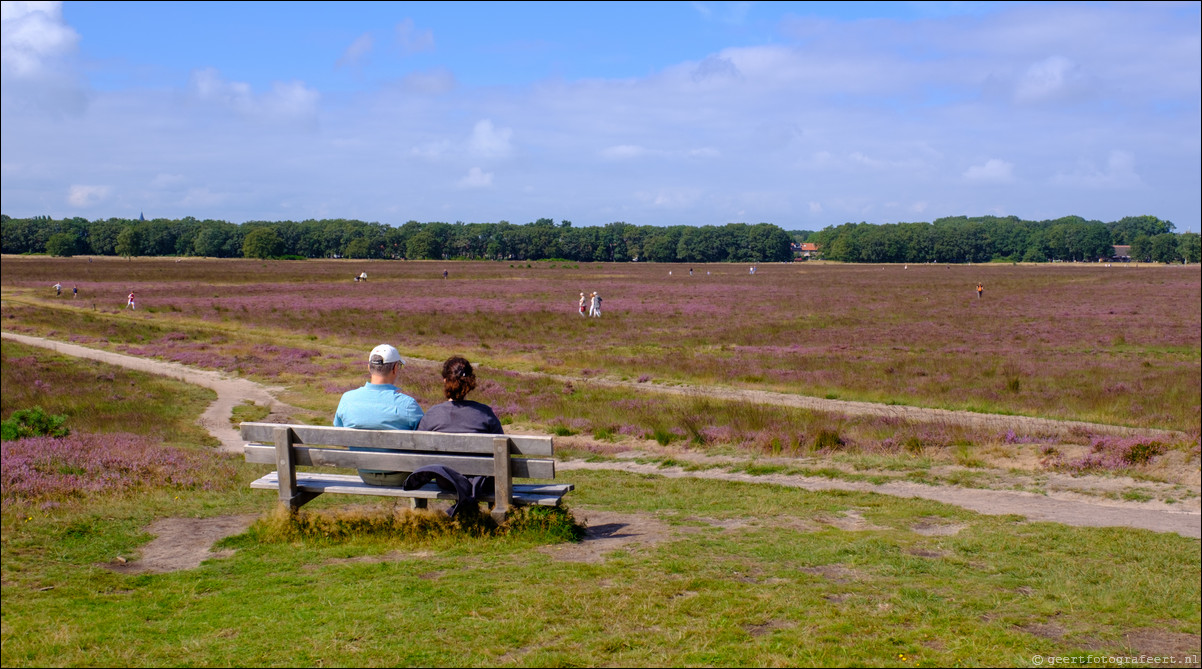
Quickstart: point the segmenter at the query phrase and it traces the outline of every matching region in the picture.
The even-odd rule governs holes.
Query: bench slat
[[[494,460],[491,450],[490,434],[490,450],[487,456],[403,452],[385,453],[353,451],[297,446],[293,447],[294,461],[297,466],[321,466],[390,471],[413,471],[422,466],[439,464],[447,466],[466,476],[494,475]],[[510,462],[510,470],[514,478],[555,479],[554,459],[513,458]],[[273,445],[247,443],[244,448],[245,461],[252,463],[276,465],[277,452]]]
[[[289,425],[295,434],[294,445],[380,448],[442,452],[493,454],[492,439],[498,435],[484,434],[463,434],[386,430],[356,430],[326,426]],[[511,441],[511,455],[541,457],[553,457],[553,436],[504,435]],[[240,427],[242,439],[247,442],[272,443],[274,429],[281,425],[266,423],[243,422]]]
[[[391,486],[372,486],[365,483],[357,476],[306,472],[296,472],[296,483],[299,490],[308,493],[336,493],[425,499],[456,500],[456,493],[441,490],[433,483],[411,491]],[[515,484],[511,493],[514,504],[555,506],[567,492],[574,490],[574,484]],[[273,472],[249,484],[254,489],[278,490],[279,485],[278,472]],[[482,496],[481,501],[494,502],[493,495]]]

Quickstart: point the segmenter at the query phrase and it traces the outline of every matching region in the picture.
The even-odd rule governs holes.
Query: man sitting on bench
[[[375,430],[414,430],[424,415],[423,410],[413,398],[404,394],[396,387],[395,382],[404,363],[395,347],[383,343],[373,349],[369,356],[369,367],[370,381],[361,387],[342,394],[333,422],[333,426]],[[373,470],[359,470],[360,478],[369,485],[397,486],[402,485],[409,473]],[[384,449],[355,448],[354,450],[388,452]]]

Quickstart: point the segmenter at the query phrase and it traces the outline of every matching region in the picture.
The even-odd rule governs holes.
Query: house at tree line
[[[799,243],[793,242],[791,246],[795,262],[797,260],[815,258],[820,257],[820,251],[818,245],[813,243]]]

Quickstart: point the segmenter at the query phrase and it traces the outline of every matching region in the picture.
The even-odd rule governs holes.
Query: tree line
[[[1023,262],[1076,261],[1097,261],[1113,258],[1115,246],[1130,246],[1131,260],[1147,262],[1200,262],[1200,246],[1198,233],[1173,234],[1174,223],[1151,216],[1132,216],[1108,223],[1074,216],[1042,221],[1030,221],[1012,217],[943,217],[932,222],[887,224],[848,223],[813,233],[808,240],[819,245],[824,258],[847,262],[890,263],[951,263],[1003,261]]]
[[[342,219],[271,222],[253,221],[237,224],[218,220],[176,219],[135,220],[114,218],[92,221],[81,218],[56,220],[45,217],[19,219],[1,216],[2,252],[6,254],[47,253],[52,255],[185,256],[275,258],[448,259],[526,260],[559,259],[574,261],[737,262],[775,262],[792,260],[791,235],[775,225],[735,223],[719,226],[637,226],[618,221],[601,227],[573,227],[570,221],[555,222],[545,218],[519,226],[508,222],[484,223],[408,222],[399,226]]]
[[[1073,216],[1047,221],[1028,221],[1013,217],[949,217],[926,222],[887,224],[848,223],[814,232],[784,230],[773,224],[732,223],[722,226],[637,226],[618,221],[598,227],[573,227],[571,222],[543,218],[527,224],[410,221],[399,226],[345,219],[234,223],[209,219],[54,219],[44,216],[20,219],[2,215],[0,221],[3,254],[47,253],[52,255],[183,256],[274,258],[455,259],[689,262],[775,262],[792,260],[791,242],[816,242],[824,258],[843,262],[914,263],[1093,261],[1113,257],[1115,245],[1130,245],[1130,259],[1149,262],[1200,262],[1198,233],[1174,234],[1173,223],[1150,216],[1135,216],[1108,223]]]

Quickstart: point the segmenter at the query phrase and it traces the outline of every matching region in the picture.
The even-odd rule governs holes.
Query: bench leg
[[[287,509],[290,514],[294,514],[305,504],[321,495],[323,493],[317,492],[298,491],[296,495],[286,500],[280,500],[281,508]]]
[[[499,524],[503,523],[511,502],[512,483],[511,476],[509,439],[505,437],[493,438],[494,456],[494,504],[491,514],[493,520]]]
[[[428,500],[421,498],[409,498],[410,506],[411,509],[424,509],[428,508]]]

